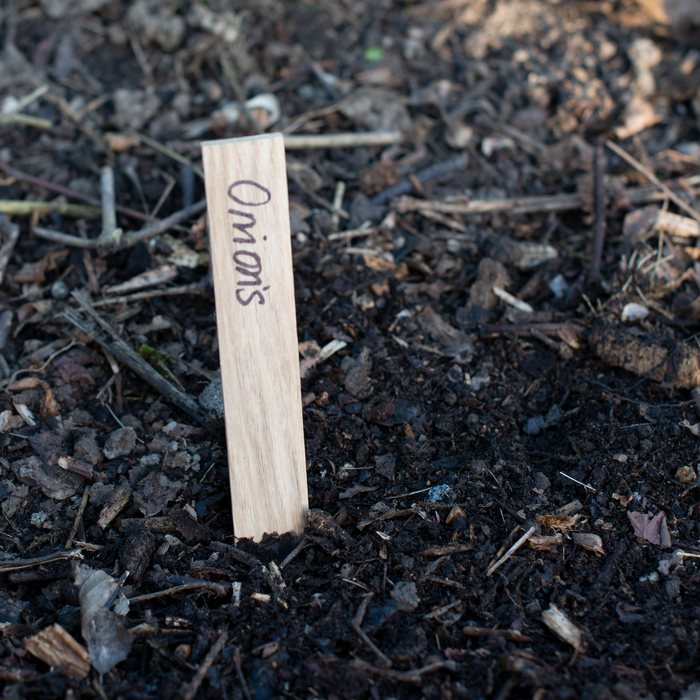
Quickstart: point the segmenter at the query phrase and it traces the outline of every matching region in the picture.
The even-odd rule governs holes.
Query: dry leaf
[[[58,466],[65,470],[79,475],[87,479],[92,479],[93,473],[93,466],[81,460],[76,459],[70,456],[62,456],[57,459]]]
[[[116,599],[115,607],[126,613],[129,603],[119,591],[120,582],[101,570],[95,570],[85,565],[76,564],[74,571],[75,582],[79,589],[82,634],[87,643],[89,658],[98,673],[103,674],[112,669],[114,665],[127,658],[131,645],[131,636],[124,626],[125,617],[108,609]]]
[[[667,524],[666,516],[665,512],[661,511],[654,516],[650,513],[646,514],[628,511],[627,514],[632,524],[635,535],[653,544],[657,544],[664,548],[671,546],[671,539]]]
[[[583,633],[568,617],[565,613],[552,603],[547,610],[542,612],[542,618],[547,627],[563,640],[573,646],[577,653],[583,653]]]
[[[42,380],[37,377],[24,377],[10,383],[6,388],[9,391],[15,393],[37,388],[42,384]]]
[[[692,432],[696,436],[700,436],[700,423],[695,424],[691,424],[687,419],[682,420],[679,425],[686,428]]]
[[[90,663],[86,649],[58,624],[53,624],[27,640],[25,646],[31,654],[45,663],[52,669],[61,668],[61,674],[82,679],[86,677],[90,670]]]
[[[595,534],[578,532],[574,532],[571,536],[575,543],[583,548],[593,552],[598,556],[603,555],[604,553],[601,537]]]
[[[545,514],[536,516],[537,522],[541,524],[544,528],[558,530],[563,532],[574,527],[583,516],[579,514],[573,515],[562,514],[560,515],[553,515]]]
[[[338,497],[340,499],[348,499],[360,493],[372,492],[378,489],[380,487],[369,487],[358,484],[340,493]]]
[[[563,543],[564,539],[563,535],[557,532],[555,535],[547,536],[534,535],[530,537],[528,541],[531,547],[536,551],[547,550],[551,549]]]
[[[634,499],[634,495],[625,495],[615,492],[612,496],[613,500],[618,500],[623,507],[627,507]]]

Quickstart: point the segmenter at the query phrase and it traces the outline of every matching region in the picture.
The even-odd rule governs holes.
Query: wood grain
[[[284,141],[282,135],[267,135],[202,143],[224,401],[234,528],[235,536],[259,540],[266,533],[301,532],[305,528],[308,506],[297,336]]]

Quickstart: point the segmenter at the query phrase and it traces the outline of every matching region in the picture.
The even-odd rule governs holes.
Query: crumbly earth
[[[18,223],[19,240],[0,256],[5,273],[0,291],[1,417],[0,683],[6,698],[239,699],[388,698],[692,700],[700,697],[700,502],[696,403],[698,258],[695,238],[634,226],[627,213],[649,203],[628,194],[649,181],[603,145],[610,138],[657,175],[693,204],[700,170],[700,58],[692,46],[694,7],[671,27],[633,2],[547,2],[543,0],[247,2],[16,0],[0,8],[4,46],[0,59],[2,112],[44,83],[50,90],[20,110],[48,124],[0,123],[0,200],[83,202],[47,187],[57,184],[100,200],[100,168],[114,167],[116,204],[162,218],[203,198],[199,140],[279,130],[301,134],[401,129],[403,140],[394,146],[293,150],[287,152],[310,508],[305,537],[269,535],[259,544],[232,537],[225,434],[208,432],[68,322],[69,291],[81,290],[122,337],[171,382],[196,398],[218,378],[218,343],[204,219],[194,216],[149,241],[105,255],[41,238],[33,226],[96,239],[102,224],[91,212],[16,214],[2,225],[3,243]],[[122,622],[133,638],[126,658],[107,671],[76,678],[58,649],[52,666],[34,656],[30,640],[56,623],[84,645],[74,565],[76,560],[116,578],[129,571],[122,592],[132,601]],[[396,195],[455,202],[579,194],[577,205],[518,213],[512,205],[479,214],[414,209]],[[167,264],[172,272],[156,287],[125,289],[117,285]],[[266,108],[221,108],[268,92],[280,105],[278,123]],[[145,221],[120,211],[117,222],[126,232],[140,229]],[[606,235],[596,273],[594,232],[603,223]],[[495,286],[528,303],[529,312],[505,303]],[[596,184],[607,191],[606,206],[595,215]],[[319,363],[314,355],[333,340],[338,350]],[[204,404],[216,414],[216,384]],[[133,129],[172,149],[160,151]],[[630,301],[647,311],[630,318]]]

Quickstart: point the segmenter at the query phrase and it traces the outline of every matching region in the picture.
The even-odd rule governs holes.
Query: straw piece
[[[611,141],[607,140],[605,145],[614,152],[643,175],[651,182],[664,192],[664,194],[680,208],[696,220],[700,222],[700,214],[662,182],[647,168],[621,148]]]
[[[346,148],[384,146],[400,143],[403,137],[400,131],[380,131],[378,132],[328,134],[284,135],[284,145],[287,150],[329,148]]]
[[[40,214],[49,214],[55,212],[65,216],[80,218],[94,218],[100,215],[100,208],[87,205],[80,205],[62,202],[35,201],[19,200],[0,200],[0,213],[11,215],[29,215],[37,212]]]

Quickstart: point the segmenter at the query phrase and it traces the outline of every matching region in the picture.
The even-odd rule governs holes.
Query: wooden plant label
[[[306,524],[308,501],[291,246],[284,136],[277,134],[202,143],[225,415],[234,528],[235,536],[260,540],[264,533],[302,532]]]

